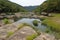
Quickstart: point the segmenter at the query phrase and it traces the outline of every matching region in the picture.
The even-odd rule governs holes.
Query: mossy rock
[[[33,21],[34,26],[38,26],[38,21],[36,20]]]

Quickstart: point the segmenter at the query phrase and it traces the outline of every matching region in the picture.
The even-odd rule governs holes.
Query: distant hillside
[[[58,0],[48,0],[44,2],[40,5],[40,6],[35,9],[34,12],[60,12],[60,0],[56,1]]]
[[[5,12],[22,12],[26,11],[22,6],[12,2],[8,0],[0,0],[0,13]]]
[[[32,11],[35,12],[39,12],[39,13],[43,10],[47,8],[47,1],[44,2],[34,10]]]
[[[24,8],[28,10],[29,11],[31,11],[38,7],[39,6],[25,6]]]

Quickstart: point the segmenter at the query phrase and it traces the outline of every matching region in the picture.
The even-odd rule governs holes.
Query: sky
[[[34,6],[42,4],[45,0],[9,0],[16,3],[22,6]]]

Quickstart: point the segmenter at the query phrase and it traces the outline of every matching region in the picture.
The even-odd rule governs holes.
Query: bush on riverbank
[[[42,25],[43,24],[47,26],[54,31],[60,32],[60,21],[59,23],[60,19],[60,14],[58,13],[54,13],[54,15],[53,13],[54,17],[50,17],[44,18],[46,19],[42,21]]]
[[[13,35],[14,32],[11,31],[7,33],[7,37],[11,37],[9,36]]]
[[[55,37],[57,40],[60,39],[60,33],[55,33]]]
[[[43,19],[42,24],[47,26],[54,34],[55,35],[56,39],[60,39],[60,14],[56,13],[58,14],[54,14],[54,17],[47,17],[44,21]],[[48,31],[49,30],[45,31],[48,32]],[[56,33],[54,33],[54,32],[55,32]]]
[[[26,40],[32,40],[38,36],[37,34],[33,34],[31,35],[26,37]]]
[[[3,19],[4,24],[9,24],[10,23],[8,19],[4,18],[6,19]]]
[[[60,32],[60,24],[54,22],[48,19],[47,19],[43,21],[43,24],[47,25],[48,27],[54,31]]]
[[[34,20],[33,23],[35,26],[38,26],[38,21],[36,20]]]

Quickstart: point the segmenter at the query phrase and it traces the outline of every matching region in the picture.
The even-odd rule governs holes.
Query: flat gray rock
[[[2,40],[6,38],[8,34],[8,32],[15,32],[18,28],[19,27],[12,24],[8,24],[10,25],[7,25],[3,27],[0,28],[0,40]]]
[[[37,34],[36,33],[31,27],[24,27],[22,28],[17,32],[13,35],[6,40],[26,40],[26,37],[33,34]]]
[[[55,40],[55,37],[52,35],[45,33],[40,33],[42,34],[33,40]]]

